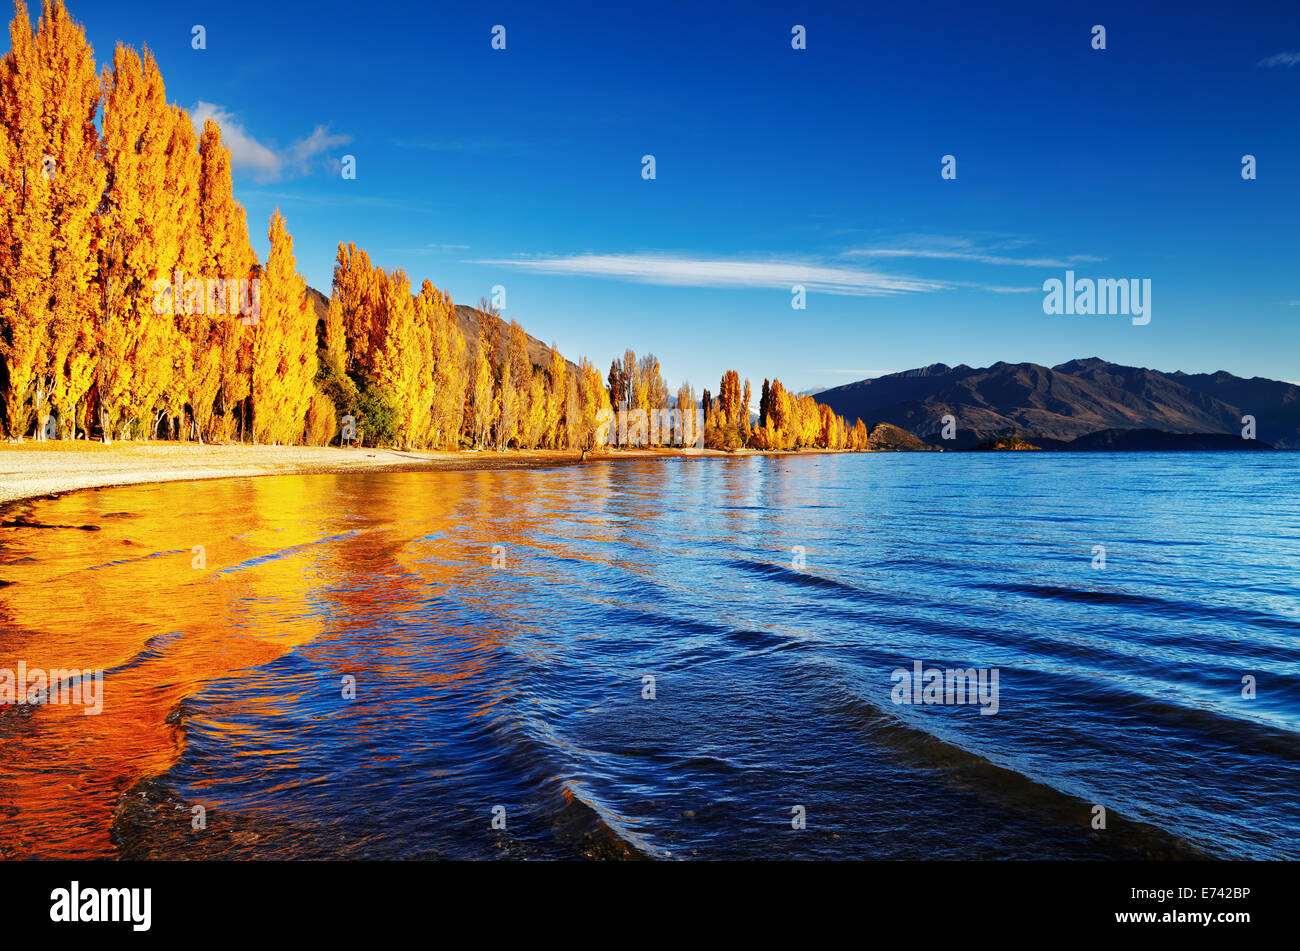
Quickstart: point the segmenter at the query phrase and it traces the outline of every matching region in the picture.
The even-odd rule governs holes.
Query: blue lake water
[[[884,454],[601,462],[554,470],[313,475],[117,488],[32,503],[22,509],[31,525],[3,529],[0,585],[0,668],[22,659],[108,669],[103,715],[76,718],[50,708],[0,716],[0,815],[10,856],[449,858],[984,858],[1300,857],[1300,454]],[[894,671],[924,668],[997,670],[996,714],[975,703],[896,704]],[[202,805],[208,828],[193,829],[194,806]]]

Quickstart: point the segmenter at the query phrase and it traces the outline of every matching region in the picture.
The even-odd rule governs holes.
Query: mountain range
[[[1224,371],[1198,375],[1125,366],[1091,356],[1050,367],[1034,363],[997,363],[985,368],[936,364],[830,388],[807,391],[847,420],[861,419],[871,427],[871,448],[901,450],[923,449],[1020,448],[1092,450],[1229,449],[1300,449],[1300,385],[1258,377],[1243,378]],[[478,335],[479,310],[457,304],[458,325],[468,341]],[[538,338],[527,335],[528,353],[532,364],[545,368],[549,362],[549,347]],[[329,298],[310,287],[307,293],[320,321],[325,319]],[[1255,441],[1241,439],[1245,416],[1255,417]],[[955,418],[955,438],[943,439],[944,416]],[[500,334],[509,333],[504,321],[492,315]]]
[[[947,448],[970,448],[993,441],[1017,438],[1048,448],[1062,448],[1080,437],[1088,437],[1069,449],[1137,447],[1147,437],[1115,434],[1092,437],[1105,431],[1155,431],[1150,438],[1162,448],[1196,447],[1196,441],[1159,439],[1160,434],[1232,435],[1241,441],[1244,416],[1254,416],[1257,441],[1279,448],[1300,449],[1300,385],[1257,377],[1245,379],[1223,371],[1207,374],[1169,372],[1119,365],[1092,356],[1049,367],[1033,363],[997,363],[987,368],[938,364],[851,383],[820,392],[817,399],[848,419],[889,423],[916,434],[929,443]],[[945,414],[956,418],[956,439],[942,440]],[[1233,441],[1210,441],[1227,449]]]

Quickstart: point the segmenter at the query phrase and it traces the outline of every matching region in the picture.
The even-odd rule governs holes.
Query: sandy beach
[[[82,489],[119,485],[284,474],[411,469],[480,469],[549,467],[576,464],[577,456],[571,451],[541,450],[522,452],[406,452],[374,448],[303,447],[120,442],[107,446],[96,443],[55,443],[0,446],[0,504]]]
[[[335,472],[426,469],[449,470],[542,468],[579,464],[578,454],[570,450],[532,450],[436,452],[405,452],[392,449],[234,445],[205,445],[165,442],[71,443],[59,442],[0,445],[0,505],[82,489],[121,485],[253,476]],[[587,461],[616,461],[686,455],[717,457],[763,454],[750,449],[729,453],[710,450],[684,452],[679,449],[620,449],[587,456]]]

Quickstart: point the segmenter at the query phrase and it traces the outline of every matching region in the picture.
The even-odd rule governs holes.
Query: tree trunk
[[[45,434],[46,420],[48,415],[45,411],[46,393],[46,382],[44,377],[38,377],[35,396],[36,422],[36,431],[34,436],[36,442],[45,442]]]

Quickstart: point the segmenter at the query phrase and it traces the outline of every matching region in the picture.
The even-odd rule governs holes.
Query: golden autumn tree
[[[93,54],[81,25],[75,22],[59,0],[46,0],[35,43],[41,78],[46,85],[44,122],[48,130],[54,232],[57,236],[50,265],[49,295],[52,329],[47,365],[51,381],[50,400],[59,413],[65,438],[74,436],[78,407],[92,385],[97,361],[97,330],[100,301],[95,275],[99,222],[97,212],[106,177],[96,119],[102,93]]]
[[[471,368],[466,340],[458,325],[455,308],[449,296],[434,290],[432,299],[433,361],[433,424],[435,444],[443,448],[455,449],[459,446],[464,420]]]
[[[440,319],[441,296],[427,278],[422,283],[420,292],[415,301],[415,356],[417,364],[411,395],[413,410],[411,426],[414,444],[421,448],[431,445],[436,439],[436,348],[437,326]]]
[[[568,388],[567,383],[568,365],[553,342],[549,351],[549,363],[547,371],[547,384],[545,438],[545,445],[549,448],[560,448],[564,440],[564,417]]]
[[[696,415],[698,401],[694,389],[689,382],[683,382],[679,388],[677,395],[677,406],[681,423],[682,444],[686,446],[693,446],[703,434],[697,430],[701,427]]]
[[[489,351],[490,344],[485,329],[480,324],[480,331],[471,359],[471,377],[468,394],[470,407],[468,423],[471,437],[475,448],[482,448],[488,441],[495,414],[495,383]]]
[[[546,433],[547,419],[547,391],[543,372],[534,372],[528,386],[523,419],[521,423],[522,446],[531,449],[541,447]]]
[[[104,83],[107,88],[103,132],[108,181],[102,210],[101,275],[105,300],[98,385],[105,433],[132,428],[148,437],[152,432],[153,412],[171,382],[176,322],[154,313],[156,297],[154,281],[172,276],[166,273],[175,251],[168,243],[171,230],[165,219],[171,210],[167,194],[167,158],[176,116],[166,104],[164,85],[155,61],[146,48],[143,58],[132,49],[118,45],[112,68],[105,67]]]
[[[219,124],[208,118],[199,137],[200,164],[198,198],[200,243],[202,254],[201,276],[205,282],[204,316],[193,316],[187,324],[193,353],[189,400],[198,430],[214,438],[229,438],[234,430],[234,410],[250,395],[249,346],[252,332],[251,315],[232,312],[229,292],[209,300],[206,293],[206,281],[233,282],[238,298],[236,311],[252,309],[251,284],[242,285],[249,290],[240,292],[240,281],[250,281],[257,263],[249,238],[245,210],[233,197],[230,150],[223,144]]]
[[[581,372],[568,374],[565,400],[564,405],[564,434],[566,447],[572,450],[584,448],[583,442],[584,434],[582,428]]]
[[[581,359],[576,377],[576,393],[578,401],[575,431],[576,441],[573,448],[590,449],[595,448],[598,424],[601,418],[601,411],[610,409],[609,395],[599,370],[585,358]]]
[[[510,369],[509,382],[512,415],[506,438],[515,440],[518,446],[525,447],[524,431],[529,411],[528,402],[533,372],[533,367],[528,354],[526,333],[518,321],[512,320],[508,327],[505,343],[506,354],[503,366],[508,365]],[[506,384],[503,370],[502,393],[503,406],[506,398]]]
[[[520,407],[518,390],[514,381],[514,369],[510,361],[503,362],[501,380],[498,386],[497,409],[496,448],[501,449],[507,448],[516,438]]]
[[[734,370],[726,370],[722,377],[717,398],[719,418],[718,425],[723,428],[730,430],[736,428],[739,420],[741,399],[741,387],[738,373]]]
[[[772,448],[778,449],[785,448],[785,434],[790,424],[790,400],[789,395],[779,380],[774,378],[770,388],[767,420],[766,424],[769,430],[769,438]]]
[[[831,408],[824,404],[816,404],[819,415],[817,444],[825,448],[838,448],[839,422]]]
[[[371,323],[371,335],[374,346],[373,377],[394,399],[398,413],[397,437],[402,446],[409,449],[418,444],[423,429],[427,428],[428,408],[417,405],[416,393],[419,377],[427,367],[421,353],[421,344],[416,323],[416,308],[410,292],[410,282],[404,271],[399,269],[389,274],[381,270],[376,273],[377,293]]]
[[[0,394],[4,398],[3,419],[6,434],[21,438],[31,415],[27,403],[34,386],[38,354],[47,327],[38,325],[35,288],[41,254],[29,236],[28,208],[37,201],[48,208],[48,186],[31,180],[35,170],[27,168],[29,160],[24,158],[24,142],[39,142],[40,91],[33,79],[35,68],[34,40],[25,6],[18,2],[14,20],[10,23],[11,50],[0,63],[0,280]]]
[[[341,373],[347,364],[347,346],[344,326],[342,305],[337,295],[332,293],[328,303],[325,331],[324,347],[328,358]]]
[[[253,356],[251,382],[255,441],[295,444],[302,440],[317,367],[315,314],[306,295],[305,282],[297,272],[292,238],[286,230],[285,219],[276,208],[269,225],[270,251],[260,281],[260,312],[253,330]]]
[[[165,269],[160,279],[170,281],[172,296],[171,315],[158,314],[159,320],[173,320],[171,379],[162,396],[167,419],[180,422],[193,391],[197,365],[201,368],[204,361],[200,349],[209,346],[207,289],[203,273],[204,251],[200,226],[200,185],[201,161],[193,125],[187,112],[179,106],[172,106],[172,132],[167,151],[164,193],[168,202],[165,227],[160,236],[160,266]]]
[[[851,446],[857,451],[865,451],[868,447],[868,431],[861,418],[858,418],[853,428]]]
[[[3,187],[0,191],[3,213],[3,240],[0,245],[0,381],[4,388],[6,429],[10,436],[22,437],[36,412],[44,413],[44,394],[37,394],[41,358],[52,320],[42,297],[42,281],[47,278],[53,243],[52,222],[53,195],[51,178],[45,173],[44,91],[33,33],[25,5],[17,2],[15,18],[10,25],[11,49],[0,65],[0,110]],[[38,407],[27,405],[36,396]]]
[[[738,429],[742,446],[748,442],[751,431],[751,421],[750,417],[752,396],[752,389],[750,381],[747,377],[743,385],[743,390],[738,410]]]
[[[368,376],[374,370],[373,318],[378,279],[367,252],[352,243],[345,244],[340,242],[333,274],[332,296],[339,300],[346,344],[347,363],[344,369]]]
[[[91,386],[96,359],[98,299],[95,276],[99,219],[96,214],[103,190],[104,172],[96,123],[101,91],[92,51],[81,27],[58,0],[46,0],[37,30],[33,35],[26,5],[17,1],[10,29],[11,49],[0,64],[0,251],[0,423],[11,435],[22,436],[35,415],[41,425],[51,407],[58,409],[65,435],[72,436],[80,403]]]

